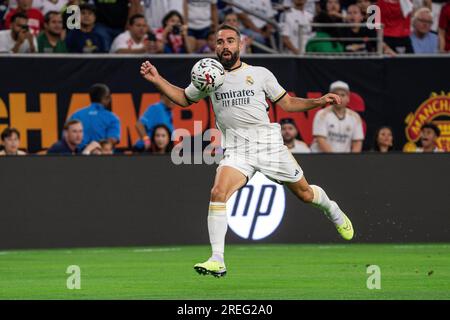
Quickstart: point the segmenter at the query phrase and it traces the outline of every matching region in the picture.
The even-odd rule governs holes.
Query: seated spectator
[[[233,12],[229,12],[224,15],[224,19],[223,23],[234,27],[240,30],[240,22],[237,14]],[[252,39],[246,35],[241,33],[241,35],[240,39],[242,43],[242,50],[241,48],[240,54],[252,53],[251,52]]]
[[[147,53],[156,53],[156,46],[154,45],[152,46],[150,41],[147,41],[147,26],[144,15],[140,14],[136,14],[129,18],[129,29],[126,31],[118,35],[114,40],[111,46],[110,53],[132,53],[136,54]]]
[[[350,99],[350,90],[348,84],[342,81],[336,81],[330,85],[330,92],[337,94],[341,97],[341,104],[328,106],[317,112],[313,121],[313,132],[314,140],[311,146],[311,152],[342,153],[360,153],[362,149],[362,144],[364,137],[362,122],[359,114],[347,107]]]
[[[412,3],[408,0],[379,0],[376,2],[380,9],[381,19],[381,23],[384,24],[384,42],[397,53],[403,54],[406,53],[413,53],[413,48],[411,43],[410,34]],[[400,1],[405,4],[401,6]]]
[[[254,40],[260,43],[268,45],[271,38],[274,32],[274,27],[262,20],[252,15],[248,15],[246,12],[236,8],[234,9],[243,25],[242,33],[248,36]],[[265,17],[265,18],[270,19],[274,18],[276,12],[273,9],[272,4],[270,0],[262,0],[258,1],[248,0],[240,0],[238,3],[250,12],[254,12]]]
[[[120,141],[120,120],[115,114],[108,110],[111,106],[111,94],[109,88],[104,84],[94,84],[89,91],[91,101],[91,105],[81,109],[74,113],[70,118],[70,120],[79,120],[83,126],[83,135],[84,135],[81,147],[88,145],[91,141],[99,141],[107,139],[111,141],[114,146]]]
[[[196,52],[199,53],[206,54],[211,53],[215,53],[216,41],[215,31],[211,31],[208,33],[207,42]]]
[[[328,16],[332,18],[334,24],[335,23],[339,23],[343,22],[343,17],[340,0],[326,0],[325,5],[325,11],[328,15]]]
[[[385,153],[389,152],[393,150],[393,135],[392,130],[390,127],[386,126],[381,126],[383,127],[378,128],[375,134],[374,144],[372,148],[372,151],[383,153]]]
[[[3,148],[4,149],[0,151],[0,156],[21,155],[27,154],[23,151],[19,150],[20,140],[20,133],[17,129],[13,128],[7,128],[2,132],[1,137]]]
[[[60,141],[55,143],[47,150],[47,154],[82,154],[87,155],[92,154],[93,150],[100,147],[99,143],[95,141],[91,141],[84,149],[82,148],[83,136],[83,127],[82,123],[78,120],[70,120],[65,123],[63,130],[63,135]]]
[[[63,19],[61,13],[54,11],[49,11],[45,16],[44,31],[37,37],[38,49],[39,53],[66,53],[67,51],[66,45],[62,38],[64,29],[63,28]]]
[[[100,141],[101,150],[100,151],[102,155],[113,155],[114,153],[114,146],[111,142],[110,140],[104,140]]]
[[[337,53],[344,52],[344,48],[342,44],[336,40],[332,41],[325,38],[340,38],[339,30],[335,27],[315,27],[314,29],[316,32],[315,36],[309,40],[306,46],[306,52],[315,53]],[[331,18],[326,12],[322,12],[314,18],[313,23],[334,23],[336,18]]]
[[[11,17],[10,30],[4,30],[0,31],[0,52],[7,53],[32,53],[36,52],[37,48],[37,44],[36,39],[29,30],[27,22],[27,16],[23,13],[17,13]]]
[[[169,153],[172,151],[173,147],[173,142],[171,139],[171,133],[169,129],[166,125],[159,125],[154,128],[153,133],[151,137],[151,146],[149,150],[149,152],[153,153],[154,154],[162,154]]]
[[[425,123],[421,128],[421,132],[420,139],[421,147],[417,148],[415,152],[422,153],[442,152],[442,150],[438,148],[437,139],[439,138],[440,134],[440,130],[435,124],[431,123]]]
[[[159,52],[168,53],[190,53],[194,51],[190,44],[188,40],[188,36],[187,25],[184,24],[183,18],[179,12],[175,11],[170,11],[164,18],[162,22],[163,27],[157,30],[156,31],[157,44]]]
[[[310,25],[313,20],[313,15],[307,11],[306,12],[305,6],[306,0],[293,0],[293,7],[288,11],[282,14],[280,18],[280,21],[282,25],[282,38],[284,46],[290,53],[296,54],[300,54],[301,51],[304,52],[308,39],[311,37],[311,27]],[[303,26],[302,30],[303,34],[300,34],[300,25]],[[303,48],[299,48],[300,41],[301,39]]]
[[[103,40],[101,38],[100,34],[96,32],[95,25],[96,17],[95,12],[95,8],[91,5],[87,4],[83,4],[79,6],[81,15],[80,20],[80,29],[73,29],[68,31],[66,39],[66,45],[69,52],[74,53],[106,53]]]
[[[203,47],[206,44],[208,35],[210,31],[215,31],[218,26],[218,17],[217,0],[184,0],[184,7],[185,9],[184,16],[188,25],[188,34],[191,47],[196,51]]]
[[[143,1],[143,11],[147,22],[150,27],[152,31],[162,28],[162,22],[166,14],[171,11],[183,12],[184,1],[180,0],[159,0],[155,1]]]
[[[305,3],[304,10],[309,13],[314,17],[321,10],[320,5],[320,0],[306,0]],[[283,6],[286,8],[292,8],[294,0],[284,0],[283,2]]]
[[[442,7],[441,12],[439,18],[438,32],[439,36],[439,51],[442,52],[450,52],[450,1],[446,1],[448,2]]]
[[[61,13],[63,12],[63,9],[66,4],[67,4],[68,0],[43,0],[42,3],[42,9],[40,10],[44,16],[49,12],[54,11]],[[33,0],[33,2],[35,1],[37,0]]]
[[[367,11],[368,7],[372,5],[372,4],[371,0],[356,0],[356,5],[360,8],[362,13],[364,17],[364,21],[366,21],[368,17],[369,13]]]
[[[432,14],[430,9],[426,8],[420,8],[414,13],[413,20],[413,31],[410,37],[413,47],[414,53],[419,54],[437,53],[439,48],[438,37],[435,33],[431,32],[431,27],[433,23],[433,19]]]
[[[376,51],[377,44],[375,40],[367,40],[369,38],[377,38],[376,30],[371,30],[364,26],[354,26],[356,27],[343,28],[341,32],[341,36],[345,38],[364,38],[365,40],[361,40],[347,41],[343,42],[346,52],[372,52]],[[347,9],[346,21],[350,23],[356,23],[361,24],[364,20],[364,16],[362,12],[360,7],[356,5],[350,5]]]
[[[38,9],[32,8],[32,0],[17,0],[17,8],[9,11],[5,18],[5,28],[10,28],[11,18],[17,13],[24,13],[28,18],[27,24],[28,24],[31,33],[35,36],[37,36],[43,28],[44,24],[44,18],[42,14]]]
[[[153,134],[154,128],[158,125],[163,124],[169,129],[170,133],[174,130],[172,116],[172,109],[174,105],[172,101],[165,95],[161,93],[161,100],[157,103],[149,106],[136,124],[136,129],[141,139],[135,144],[135,149],[140,150],[149,150],[151,146],[151,138]]]
[[[299,135],[298,130],[293,119],[289,118],[285,118],[280,121],[282,137],[283,137],[284,145],[286,145],[291,153],[311,153],[310,149],[307,144],[302,141],[298,139]]]

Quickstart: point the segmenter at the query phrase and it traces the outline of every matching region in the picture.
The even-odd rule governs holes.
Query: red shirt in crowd
[[[411,13],[406,18],[404,17],[398,0],[378,0],[377,5],[379,6],[381,15],[381,23],[384,24],[384,36],[391,37],[409,37],[410,33],[411,19]]]
[[[36,36],[38,35],[44,24],[44,18],[42,14],[39,10],[32,8],[28,10],[27,10],[26,14],[28,18],[28,25],[32,34]],[[10,24],[12,16],[18,12],[18,9],[13,9],[6,15],[5,20],[5,28],[8,29],[10,28]]]
[[[450,51],[450,2],[448,2],[442,7],[439,20],[439,28],[445,31],[445,51]]]

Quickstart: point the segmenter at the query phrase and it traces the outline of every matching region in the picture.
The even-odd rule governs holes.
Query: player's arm
[[[351,152],[354,153],[361,153],[362,149],[363,141],[361,140],[353,140],[351,144]]]
[[[320,151],[326,153],[331,153],[333,152],[332,148],[328,142],[326,137],[320,136],[315,136],[315,138],[318,144]]]
[[[287,94],[283,95],[285,96],[277,102],[281,107],[284,110],[288,112],[301,112],[316,108],[325,106],[329,104],[341,104],[341,98],[337,95],[332,93],[328,93],[323,96],[319,98],[313,99],[306,99],[297,97],[293,97]]]
[[[186,98],[184,89],[178,87],[172,84],[165,79],[159,74],[157,70],[149,61],[145,61],[141,66],[140,72],[144,79],[150,82],[162,93],[169,97],[171,101],[180,106],[185,107],[189,106],[191,104]]]

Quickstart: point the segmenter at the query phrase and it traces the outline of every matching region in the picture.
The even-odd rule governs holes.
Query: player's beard
[[[232,52],[228,50],[224,50],[218,57],[220,62],[226,70],[227,69],[231,69],[239,58],[239,52],[237,51],[231,54],[231,58],[229,60],[224,58],[223,56],[225,52],[230,52],[230,53]]]

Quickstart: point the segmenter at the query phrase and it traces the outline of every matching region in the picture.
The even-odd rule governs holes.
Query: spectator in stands
[[[438,37],[435,33],[431,32],[431,27],[433,23],[433,19],[432,14],[430,9],[424,7],[419,9],[414,13],[413,20],[413,31],[410,37],[413,47],[414,53],[419,54],[437,53],[439,48],[439,43]]]
[[[311,153],[310,149],[307,144],[300,140],[298,130],[293,119],[291,118],[285,118],[280,120],[281,131],[284,143],[292,153]]]
[[[148,53],[156,53],[157,49],[154,41],[147,40],[147,26],[144,15],[140,14],[136,14],[129,18],[129,29],[126,31],[118,35],[114,40],[111,46],[110,53],[133,53],[137,54]]]
[[[78,120],[82,122],[84,134],[83,141],[81,146],[83,147],[94,141],[99,141],[107,139],[111,141],[115,146],[120,140],[120,120],[115,114],[108,110],[111,106],[111,96],[110,89],[104,84],[94,84],[89,91],[91,101],[91,105],[81,109],[74,113],[70,118],[70,120]]]
[[[313,17],[316,16],[317,13],[321,11],[320,4],[320,0],[306,0],[305,3],[304,9],[305,11],[310,13]],[[283,2],[283,6],[286,8],[291,8],[294,6],[293,2],[295,1],[293,0],[284,0]]]
[[[411,43],[410,34],[412,4],[409,0],[378,0],[377,3],[380,9],[381,19],[381,23],[384,24],[384,42],[396,52],[401,54],[406,53],[413,53],[413,48]],[[402,1],[403,6],[399,2]]]
[[[4,18],[9,8],[8,7],[8,0],[0,0],[0,30],[4,29],[4,25],[3,27],[4,22]]]
[[[16,13],[11,17],[11,21],[10,30],[4,30],[0,31],[0,52],[7,53],[33,53],[37,51],[37,44],[36,39],[29,30],[27,22],[28,18],[24,13]]]
[[[175,11],[171,11],[163,18],[163,27],[157,30],[156,31],[156,35],[158,50],[159,52],[168,53],[190,53],[194,51],[188,39],[188,27],[184,23],[183,18],[179,12]]]
[[[68,0],[43,0],[42,3],[42,9],[40,10],[44,16],[49,12],[54,11],[61,13],[62,13],[64,6],[67,4]],[[33,0],[33,2],[35,1],[37,0]]]
[[[196,52],[199,53],[206,54],[215,52],[215,48],[216,44],[215,45],[216,40],[215,31],[211,31],[208,33],[207,42]]]
[[[44,31],[37,37],[38,49],[39,53],[66,53],[67,51],[66,45],[62,38],[64,30],[63,25],[63,19],[61,13],[54,11],[49,11],[44,18]]]
[[[308,39],[311,38],[311,27],[310,25],[313,20],[313,16],[310,12],[306,11],[305,6],[306,0],[293,0],[293,7],[288,11],[282,14],[280,18],[280,22],[282,23],[282,38],[284,46],[290,53],[296,54],[300,54],[301,51],[304,52]],[[299,48],[300,40],[301,40],[303,48]],[[300,34],[300,24],[302,27],[302,34]]]
[[[0,151],[0,156],[3,156],[8,155],[6,156],[15,155],[23,155],[27,154],[23,151],[19,150],[20,140],[20,133],[17,129],[13,128],[7,128],[2,132],[1,136],[1,140],[3,145],[3,150]]]
[[[119,34],[123,32],[126,27],[129,18],[136,14],[141,10],[140,0],[107,0],[109,1],[101,0],[93,0],[96,9],[97,23],[97,31],[101,36],[104,41],[104,46],[106,51],[109,51],[112,42]]]
[[[184,5],[184,1],[180,0],[152,0],[148,1],[143,1],[143,12],[145,16],[146,20],[152,31],[158,30],[163,27],[162,22],[167,13],[171,11],[183,12]]]
[[[306,46],[306,52],[317,53],[339,53],[344,52],[344,48],[342,44],[338,41],[326,40],[321,39],[328,38],[339,38],[340,34],[338,28],[334,27],[323,27],[321,26],[313,28],[316,32],[315,36],[309,40]],[[318,23],[334,23],[337,19],[331,17],[325,12],[321,12],[314,18],[313,22]]]
[[[113,155],[114,153],[114,146],[111,142],[110,140],[104,140],[100,141],[101,150],[101,154],[104,155]]]
[[[343,43],[345,48],[345,51],[354,53],[357,52],[372,52],[376,51],[376,40],[367,40],[368,38],[372,38],[376,39],[377,34],[375,30],[371,30],[364,26],[354,26],[356,27],[343,28],[341,32],[341,36],[345,38],[364,38],[365,40],[344,41]],[[352,23],[356,23],[361,24],[364,20],[364,16],[362,12],[360,7],[356,5],[350,5],[347,9],[346,22]]]
[[[135,148],[138,150],[149,150],[151,143],[151,137],[153,136],[153,132],[156,126],[162,124],[166,126],[169,130],[171,134],[173,130],[172,109],[174,105],[172,101],[168,97],[161,93],[161,100],[157,103],[149,106],[136,124],[136,128],[138,133],[141,139],[136,143]]]
[[[438,31],[439,35],[439,48],[440,52],[450,52],[450,1],[446,1],[448,2],[442,7],[441,12],[439,18],[439,27]]]
[[[104,41],[101,39],[101,35],[96,31],[95,26],[96,17],[95,12],[95,7],[91,5],[87,4],[81,4],[80,7],[81,18],[80,21],[80,29],[75,29],[69,30],[67,34],[66,41],[67,48],[69,52],[76,53],[105,53]]]
[[[191,46],[196,51],[203,47],[206,44],[208,35],[210,31],[215,31],[218,26],[218,17],[217,0],[184,0],[184,17],[188,25],[188,31],[189,41],[191,42]]]
[[[38,9],[32,8],[32,0],[17,0],[17,8],[9,11],[5,18],[5,28],[9,28],[10,26],[12,16],[18,13],[24,13],[28,18],[27,22],[31,33],[36,37],[42,29],[44,25],[44,18],[42,14]]]
[[[62,139],[55,143],[47,150],[47,154],[82,154],[87,155],[92,154],[93,150],[101,147],[97,141],[91,141],[84,149],[82,148],[83,136],[83,126],[80,120],[68,120],[64,125]]]
[[[348,153],[350,152],[357,153],[361,152],[364,136],[361,117],[354,110],[347,108],[350,98],[350,90],[348,84],[342,81],[336,81],[331,84],[330,88],[330,92],[337,94],[341,97],[341,104],[329,106],[317,112],[313,121],[313,132],[314,140],[310,150],[313,152],[327,152]]]
[[[234,11],[233,13],[232,11],[225,14],[223,23],[234,27],[238,29],[238,30],[242,29],[240,27],[241,24],[239,20],[238,16]],[[241,35],[240,39],[242,43],[242,48],[240,52],[241,55],[247,53],[251,53],[251,46],[253,41],[250,37],[246,35],[241,33]]]
[[[358,5],[360,7],[361,11],[362,12],[364,17],[364,21],[366,21],[368,17],[368,13],[367,10],[370,5],[372,5],[372,4],[371,0],[356,0],[356,5]]]
[[[151,146],[149,151],[154,154],[161,154],[170,153],[173,148],[173,142],[171,139],[171,133],[169,129],[166,125],[162,124],[155,127],[152,134],[151,139]]]
[[[331,17],[333,21],[333,23],[342,23],[343,21],[343,17],[340,0],[326,0],[325,9],[325,10],[329,17]]]
[[[236,8],[235,10],[238,16],[244,27],[241,31],[246,35],[253,39],[253,40],[263,44],[270,44],[269,42],[274,32],[273,26],[265,21],[258,18],[241,10]],[[259,14],[267,19],[271,19],[275,16],[275,12],[272,7],[271,0],[262,0],[258,1],[248,0],[240,0],[239,4],[249,12]],[[255,52],[256,49],[252,51]]]
[[[373,143],[372,151],[383,153],[385,153],[389,152],[393,150],[393,135],[392,130],[390,127],[386,126],[381,126],[383,127],[378,128],[375,134],[374,145]]]
[[[421,134],[420,139],[421,147],[416,149],[416,152],[420,153],[441,152],[442,152],[442,150],[438,148],[437,139],[439,138],[440,134],[440,130],[435,124],[431,123],[425,123],[421,128]]]

